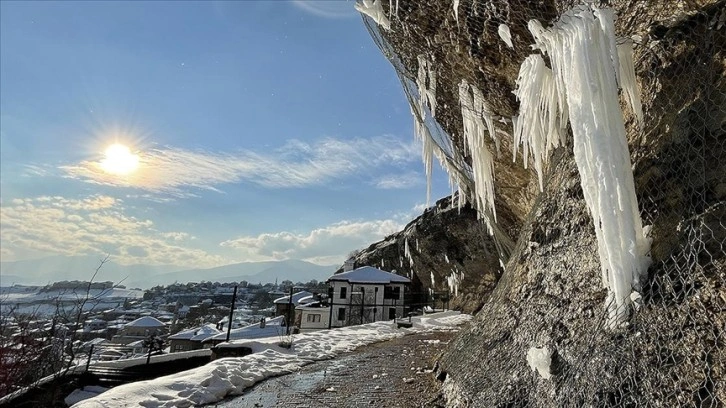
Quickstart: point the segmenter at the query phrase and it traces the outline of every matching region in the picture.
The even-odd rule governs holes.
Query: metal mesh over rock
[[[477,188],[471,175],[472,157],[466,146],[458,87],[464,81],[480,90],[496,128],[487,142],[492,153],[499,151],[494,158],[494,185],[497,226],[493,239],[500,243],[498,252],[480,255],[505,260],[505,268],[495,288],[463,290],[486,299],[473,324],[453,342],[441,360],[439,370],[451,406],[532,407],[571,406],[625,407],[720,407],[726,404],[726,10],[725,1],[615,1],[588,3],[615,9],[617,35],[634,41],[635,71],[645,117],[641,129],[630,109],[624,109],[627,139],[640,214],[644,224],[652,227],[651,263],[635,309],[624,328],[606,329],[604,304],[607,293],[600,279],[600,263],[592,218],[586,207],[570,145],[555,149],[546,168],[542,192],[532,168],[513,161],[512,118],[520,108],[513,93],[520,65],[532,52],[527,22],[533,18],[548,26],[567,10],[583,2],[563,1],[394,1],[380,3],[390,22],[390,29],[382,29],[369,17],[363,18],[377,44],[395,67],[419,123],[423,123],[439,148],[440,159],[469,196]],[[424,58],[430,78],[435,77],[435,116],[431,105],[421,108],[419,64]],[[529,349],[545,347],[550,351],[550,379],[546,379],[531,369],[526,360]],[[503,24],[510,30],[512,49],[499,33]]]

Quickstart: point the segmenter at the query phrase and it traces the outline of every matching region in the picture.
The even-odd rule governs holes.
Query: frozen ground
[[[340,353],[351,351],[361,346],[414,333],[454,329],[470,320],[471,316],[454,312],[444,312],[413,318],[413,327],[409,329],[397,329],[393,322],[387,321],[295,335],[291,349],[285,349],[278,346],[280,342],[287,339],[277,337],[250,341],[239,340],[233,344],[244,344],[253,348],[254,354],[238,358],[227,358],[216,360],[202,367],[172,375],[125,385],[114,388],[93,398],[79,402],[74,408],[117,407],[141,406],[146,407],[186,407],[217,402],[228,396],[241,394],[245,389],[266,378],[294,372],[315,361],[333,358]]]

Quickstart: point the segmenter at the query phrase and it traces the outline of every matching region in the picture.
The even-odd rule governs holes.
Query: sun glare
[[[139,166],[139,156],[132,153],[130,149],[125,145],[116,143],[108,147],[104,152],[105,158],[101,160],[100,164],[102,169],[108,173],[119,175],[127,175],[135,171]]]

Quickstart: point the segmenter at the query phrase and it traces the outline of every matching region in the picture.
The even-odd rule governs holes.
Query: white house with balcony
[[[329,295],[328,304],[330,312],[328,316],[328,327],[338,327],[368,323],[383,320],[390,320],[404,315],[404,295],[405,289],[411,282],[409,278],[368,266],[364,266],[331,276],[327,281],[329,285]],[[305,319],[301,320],[301,329],[305,328]]]

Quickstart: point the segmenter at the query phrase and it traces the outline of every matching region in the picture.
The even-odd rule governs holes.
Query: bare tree
[[[73,291],[69,297],[68,289],[63,290],[43,303],[53,305],[55,310],[49,315],[41,311],[42,304],[26,311],[22,310],[19,304],[11,305],[8,296],[0,300],[0,368],[0,398],[24,387],[31,386],[40,380],[50,376],[57,378],[65,376],[77,361],[78,351],[72,344],[78,332],[82,328],[86,316],[94,310],[99,300],[107,294],[115,285],[111,283],[110,287],[100,286],[101,290],[97,294],[92,294],[94,283],[101,269],[109,260],[109,256],[105,256],[99,263],[81,293]]]

